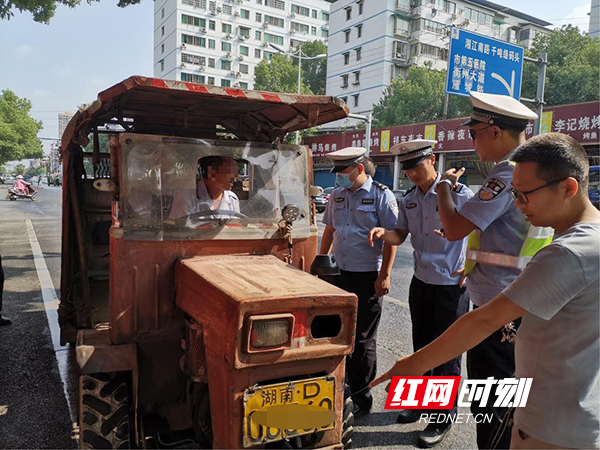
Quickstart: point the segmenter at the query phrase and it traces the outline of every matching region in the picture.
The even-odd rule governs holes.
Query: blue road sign
[[[509,95],[519,100],[520,98],[524,51],[522,47],[453,27],[451,31],[450,54],[448,62],[448,72],[446,88],[446,93],[467,96],[471,91],[475,91],[496,94]]]

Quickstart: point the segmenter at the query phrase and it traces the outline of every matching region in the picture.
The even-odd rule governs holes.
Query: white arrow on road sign
[[[496,79],[502,83],[507,90],[509,96],[513,97],[514,90],[515,76],[515,71],[513,70],[511,74],[511,82],[510,87],[507,81],[500,75],[496,73],[491,73],[491,77]]]

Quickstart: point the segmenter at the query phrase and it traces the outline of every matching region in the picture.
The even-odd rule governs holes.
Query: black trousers
[[[5,277],[4,276],[4,272],[2,266],[2,258],[0,254],[0,315],[2,311],[3,292],[4,286],[4,281]]]
[[[469,307],[469,299],[465,287],[461,288],[457,285],[434,285],[425,283],[413,276],[409,291],[409,302],[412,324],[413,347],[415,352],[429,344],[438,337],[461,316],[467,312]],[[461,376],[461,357],[459,356],[443,364],[424,374],[426,376]],[[450,416],[455,417],[457,413],[457,405],[455,400],[453,408],[448,412]]]
[[[469,379],[485,379],[492,376],[497,379],[510,378],[514,377],[515,371],[514,344],[507,342],[501,342],[503,334],[501,329],[496,331],[474,348],[467,352],[467,367]],[[491,423],[477,423],[477,444],[479,449],[487,449],[491,448],[506,449],[510,448],[511,426],[502,423],[508,412],[508,408],[493,407],[493,400],[488,399],[486,407],[481,407],[479,402],[473,401],[471,405],[471,411],[473,415],[480,414],[492,414],[493,418]],[[521,319],[515,322],[515,328],[520,325]],[[474,305],[474,310],[478,307]]]
[[[356,294],[358,298],[358,308],[354,352],[346,358],[346,371],[350,392],[359,394],[351,396],[355,404],[366,410],[371,408],[373,399],[369,388],[365,389],[376,376],[377,366],[376,343],[377,329],[380,321],[382,310],[382,298],[376,296],[374,284],[378,276],[378,272],[350,272],[341,270],[341,274],[333,279],[335,285],[349,292]]]

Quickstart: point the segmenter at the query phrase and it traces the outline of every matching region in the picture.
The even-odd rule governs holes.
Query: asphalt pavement
[[[0,251],[6,276],[3,314],[13,319],[13,325],[0,328],[0,448],[73,448],[77,446],[77,433],[74,422],[76,415],[76,372],[72,347],[60,347],[53,344],[51,328],[56,326],[52,317],[52,300],[46,288],[41,292],[40,279],[45,287],[51,282],[55,289],[51,296],[57,295],[60,282],[60,246],[62,190],[58,187],[46,187],[39,191],[37,203],[22,199],[12,203],[5,199],[6,186],[0,185]],[[378,337],[378,372],[382,373],[391,367],[397,358],[412,353],[411,325],[407,300],[409,284],[412,276],[412,249],[408,243],[399,247],[392,273],[392,285],[390,295],[385,297],[383,314]],[[355,422],[354,448],[374,449],[383,448],[411,448],[416,446],[419,430],[424,429],[424,424],[401,425],[396,423],[397,413],[384,409],[386,393],[382,385],[373,390],[375,401],[372,413]],[[476,448],[474,424],[455,424],[441,448]],[[39,243],[40,257],[34,258],[36,247],[35,241]],[[43,276],[43,266],[48,268],[49,278]],[[324,226],[319,224],[321,234]],[[50,316],[51,326],[46,311]]]

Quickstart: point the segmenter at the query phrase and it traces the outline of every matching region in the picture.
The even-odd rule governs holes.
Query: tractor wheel
[[[126,373],[98,373],[96,374],[84,375],[80,376],[80,414],[79,418],[80,434],[80,449],[130,449],[130,415],[129,394]]]
[[[343,415],[342,430],[342,443],[344,449],[348,449],[352,447],[353,428],[354,420],[353,410],[354,406],[353,402],[349,394],[350,393],[349,386],[346,386],[345,392],[344,403]]]

